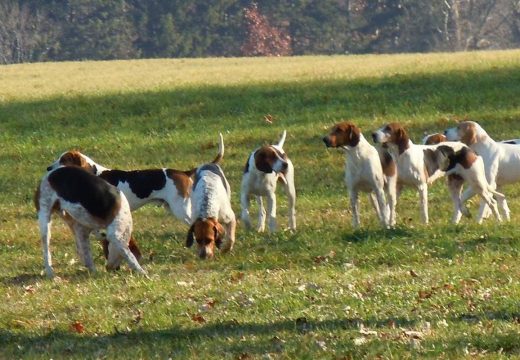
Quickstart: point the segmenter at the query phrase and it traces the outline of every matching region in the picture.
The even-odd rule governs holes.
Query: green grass
[[[424,132],[443,130],[456,119],[475,118],[496,139],[520,137],[520,51],[421,55],[124,61],[34,64],[0,67],[0,263],[0,358],[273,358],[393,358],[520,357],[520,276],[518,230],[520,185],[506,188],[513,215],[510,223],[498,225],[488,220],[482,227],[465,218],[459,226],[450,225],[451,203],[442,180],[429,189],[431,225],[420,225],[417,193],[405,190],[398,205],[398,227],[393,230],[380,230],[366,197],[362,196],[362,228],[354,232],[343,179],[344,158],[341,152],[326,150],[320,138],[339,119],[352,119],[367,133],[390,121],[404,122],[416,142]],[[289,132],[285,148],[296,167],[298,232],[281,231],[273,235],[246,232],[239,224],[235,250],[212,261],[198,261],[193,250],[183,247],[187,228],[159,207],[149,206],[134,213],[135,236],[144,253],[143,266],[150,272],[150,280],[130,274],[126,266],[117,273],[106,273],[99,245],[93,241],[98,273],[90,274],[78,264],[70,232],[57,218],[53,227],[52,251],[57,281],[45,279],[35,212],[32,203],[33,190],[47,167],[64,151],[76,147],[104,166],[130,169],[163,166],[186,170],[215,157],[218,132],[224,132],[226,151],[223,166],[233,190],[233,206],[238,216],[241,174],[248,153],[258,145],[276,140],[284,128]],[[283,231],[287,224],[285,196],[279,192],[279,224]],[[271,125],[262,120],[267,113],[275,117]],[[81,333],[72,326],[83,326]]]

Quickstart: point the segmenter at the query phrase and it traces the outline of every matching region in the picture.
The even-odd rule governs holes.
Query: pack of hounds
[[[102,243],[108,270],[118,269],[124,259],[135,272],[147,274],[139,263],[141,255],[138,245],[132,236],[132,219],[131,212],[148,203],[164,204],[176,218],[189,225],[185,246],[191,247],[195,242],[199,258],[213,258],[216,247],[223,252],[231,251],[234,245],[237,222],[231,204],[231,188],[220,165],[224,155],[224,139],[220,133],[218,155],[210,162],[186,171],[164,168],[126,171],[105,168],[78,151],[66,151],[48,168],[36,191],[35,198],[46,274],[49,278],[54,276],[49,245],[51,233],[51,215],[58,214],[73,232],[78,255],[82,263],[91,271],[96,271],[90,248],[89,235],[94,232]],[[327,147],[343,149],[346,156],[345,181],[350,200],[353,228],[360,227],[359,192],[367,192],[382,227],[391,228],[396,225],[396,203],[403,186],[413,186],[418,190],[421,219],[423,223],[428,224],[428,186],[444,175],[454,208],[451,222],[457,224],[463,215],[470,215],[464,203],[476,194],[482,198],[477,220],[479,224],[492,213],[500,223],[502,216],[510,220],[510,211],[500,187],[520,180],[520,140],[494,141],[478,123],[471,121],[461,122],[441,133],[426,136],[421,144],[413,144],[403,126],[398,123],[390,123],[373,132],[371,136],[376,146],[370,144],[356,125],[348,121],[335,124],[323,140]],[[294,166],[283,149],[286,138],[285,130],[277,144],[260,146],[248,156],[242,178],[240,202],[242,223],[247,229],[252,227],[249,211],[251,198],[255,198],[259,208],[256,231],[264,232],[266,220],[269,232],[276,232],[276,183],[282,183],[288,199],[288,228],[296,231]],[[465,182],[467,189],[461,192]]]

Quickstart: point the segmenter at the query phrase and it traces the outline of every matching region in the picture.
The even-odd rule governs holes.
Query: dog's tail
[[[286,138],[286,130],[284,130],[282,134],[281,138],[278,143],[277,146],[281,148],[283,148],[284,143]]]
[[[212,162],[212,163],[217,164],[223,159],[224,153],[224,142],[222,133],[219,133],[219,151],[216,157],[215,158]]]

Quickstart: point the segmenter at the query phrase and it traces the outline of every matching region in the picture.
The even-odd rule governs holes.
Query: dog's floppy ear
[[[271,154],[272,150],[271,150],[266,147],[263,147],[256,151],[254,155],[255,163],[256,168],[260,171],[264,172],[265,173],[271,173],[273,172],[272,165],[272,160],[273,154]]]
[[[190,247],[193,245],[194,239],[194,228],[195,224],[192,224],[190,228],[187,235],[186,243],[186,247]]]
[[[359,128],[355,126],[351,126],[350,128],[349,141],[349,145],[354,147],[357,146],[360,140],[360,130]]]
[[[221,224],[218,222],[217,221],[213,228],[214,230],[214,237],[216,246],[220,249],[222,244],[222,239],[225,233],[225,231]]]
[[[438,155],[437,156],[437,160],[439,167],[442,171],[446,171],[449,170],[450,165],[455,152],[453,148],[446,146],[439,146],[436,151]]]

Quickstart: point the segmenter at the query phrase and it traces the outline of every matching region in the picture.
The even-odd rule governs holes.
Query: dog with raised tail
[[[235,241],[236,218],[231,206],[231,191],[230,186],[219,163],[222,159],[224,154],[224,143],[222,134],[219,134],[219,152],[217,156],[211,163],[205,164],[197,168],[195,172],[195,178],[191,198],[193,206],[193,222],[188,232],[186,246],[191,247],[196,241],[198,254],[201,259],[213,258],[215,246],[225,252],[232,251]]]
[[[246,228],[251,228],[252,226],[249,213],[250,201],[254,195],[259,206],[257,231],[262,233],[265,229],[266,215],[269,219],[268,225],[270,233],[276,231],[277,224],[276,219],[277,204],[276,199],[276,189],[278,181],[283,184],[288,200],[288,206],[289,230],[296,230],[296,212],[295,208],[296,200],[296,194],[294,182],[294,167],[292,162],[288,157],[283,148],[286,138],[287,132],[284,130],[280,139],[277,144],[267,145],[262,146],[254,150],[249,156],[246,162],[242,179],[241,194],[241,218]],[[267,215],[263,205],[263,196],[267,201]]]

